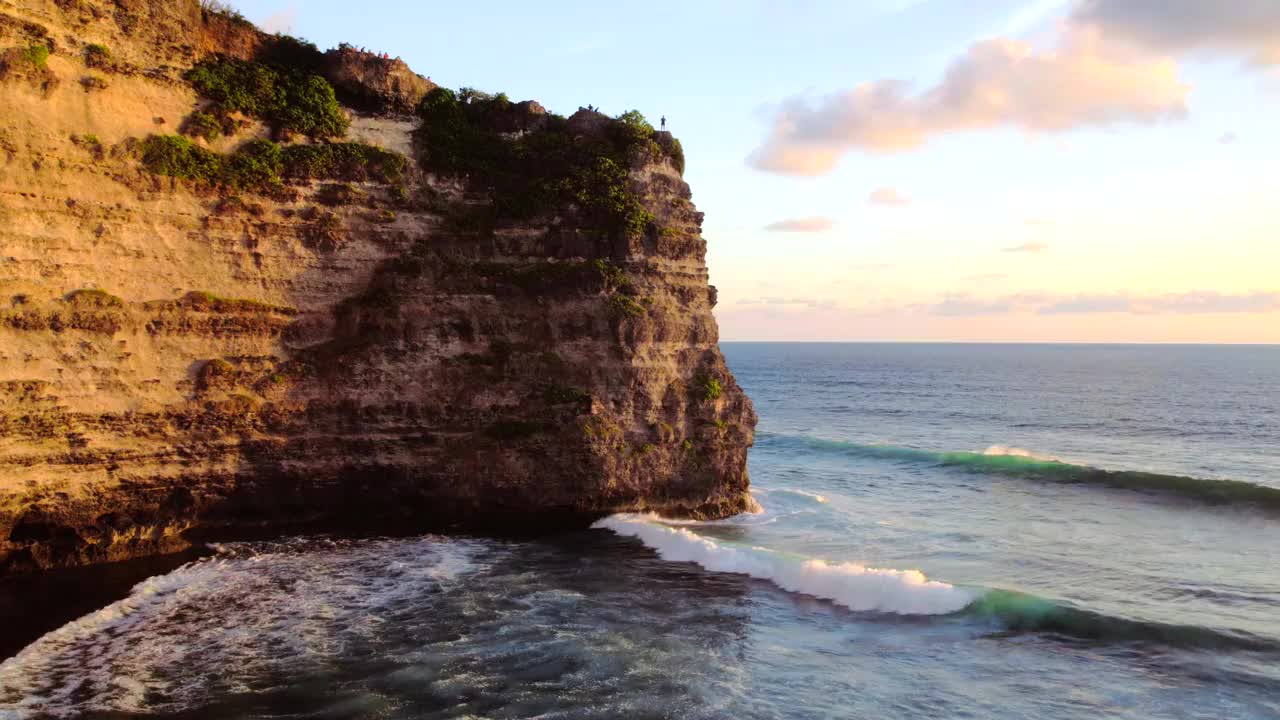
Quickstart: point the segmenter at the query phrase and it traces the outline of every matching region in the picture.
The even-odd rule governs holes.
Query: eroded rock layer
[[[379,114],[351,116],[343,141],[380,148],[409,158],[394,175],[344,170],[329,178],[296,172],[266,192],[170,177],[144,162],[146,137],[175,134],[207,105],[183,73],[216,53],[249,61],[275,48],[276,39],[189,0],[0,0],[0,573],[113,560],[182,549],[204,537],[350,527],[433,527],[454,522],[502,527],[583,522],[602,513],[629,510],[721,518],[749,505],[745,462],[756,417],[719,353],[698,214],[674,156],[656,151],[627,157],[626,186],[643,208],[644,228],[621,231],[571,203],[512,219],[481,212],[493,198],[465,177],[433,171],[414,141],[423,120],[403,112],[435,86],[393,60],[382,71],[347,47],[316,70],[334,72],[340,98],[364,97]],[[250,114],[219,112],[223,129],[192,141],[199,148],[228,156],[258,137],[294,146],[337,141],[294,136]],[[540,106],[523,102],[493,121],[505,137],[518,138],[547,122]],[[567,122],[585,141],[610,120],[584,111]],[[673,142],[658,132],[655,147]]]

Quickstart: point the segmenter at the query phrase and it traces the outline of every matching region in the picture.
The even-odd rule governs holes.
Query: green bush
[[[348,180],[375,180],[385,182],[398,182],[408,163],[401,155],[370,146],[350,143],[281,146],[268,140],[258,139],[248,142],[232,154],[220,155],[196,145],[185,136],[151,136],[141,144],[143,166],[152,173],[248,191],[270,192],[278,189],[285,178]]]
[[[259,58],[266,63],[315,74],[322,74],[324,63],[324,55],[314,43],[285,34],[276,34],[273,42],[266,46]]]
[[[437,87],[426,96],[417,111],[423,122],[418,133],[422,164],[434,172],[465,177],[491,191],[494,212],[502,218],[521,219],[573,205],[604,227],[631,235],[642,233],[653,220],[630,188],[629,173],[630,156],[643,144],[653,144],[653,130],[639,113],[626,113],[599,136],[583,136],[571,129],[564,117],[547,116],[539,128],[511,138],[503,134],[509,128],[512,107],[505,95],[488,96],[466,88],[458,93]]]
[[[329,179],[353,181],[374,180],[387,183],[398,183],[403,177],[408,165],[407,159],[403,155],[360,143],[321,143],[317,144],[287,146],[283,152],[283,173],[285,177],[301,179]]]
[[[187,72],[185,77],[204,96],[216,101],[224,111],[237,111],[263,119],[281,130],[296,132],[314,137],[339,137],[346,133],[348,122],[337,101],[333,87],[322,77],[305,71],[261,63],[229,59],[202,62]]]
[[[250,24],[243,14],[232,5],[224,0],[198,0],[206,21],[209,15],[214,15],[221,16],[233,22],[240,24]]]
[[[196,145],[185,137],[174,135],[149,137],[142,143],[142,162],[145,168],[155,174],[210,183],[217,183],[221,177],[222,164],[220,156]]]
[[[221,136],[223,132],[223,122],[213,114],[201,111],[196,111],[186,119],[182,131],[186,135],[203,138],[208,142],[212,142]]]
[[[220,180],[222,184],[233,188],[247,190],[273,190],[281,184],[281,174],[283,166],[283,153],[280,146],[267,140],[258,139],[249,142],[234,153],[226,156],[223,160]]]
[[[630,289],[632,285],[630,279],[621,268],[603,259],[598,259],[593,262],[595,268],[599,271],[601,277],[605,284],[606,288],[616,290],[623,290]]]
[[[38,69],[44,69],[47,65],[47,60],[50,54],[49,46],[35,42],[23,50],[21,55],[22,59]]]
[[[643,315],[647,312],[645,306],[639,302],[633,297],[627,295],[613,294],[608,297],[607,304],[612,314],[621,317],[638,317]]]
[[[716,400],[721,396],[722,388],[720,381],[716,378],[712,377],[702,377],[698,379],[698,386],[702,393],[703,400],[709,402]]]
[[[85,62],[88,67],[106,70],[113,69],[112,56],[108,48],[99,44],[91,44],[85,47],[84,56]]]

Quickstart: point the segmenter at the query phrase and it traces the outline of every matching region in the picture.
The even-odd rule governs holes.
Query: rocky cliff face
[[[756,418],[718,349],[700,227],[672,138],[584,111],[568,119],[551,117],[535,104],[430,94],[431,113],[404,114],[435,87],[399,64],[336,50],[324,56],[188,0],[0,0],[0,573],[112,560],[181,549],[203,537],[308,529],[581,523],[602,513],[632,509],[696,517],[722,517],[748,508],[746,457]],[[325,77],[366,115],[346,108],[337,126],[313,123],[293,105],[270,107],[218,84],[265,67],[294,83]],[[533,151],[564,162],[564,170],[530,184],[517,166]],[[225,53],[200,82],[187,71]],[[586,146],[610,148],[608,157],[583,156]],[[319,80],[317,98],[332,97],[333,88]]]

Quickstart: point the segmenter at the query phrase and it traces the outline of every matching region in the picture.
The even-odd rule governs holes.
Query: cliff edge
[[[291,37],[266,35],[233,14],[189,0],[0,0],[0,574],[178,551],[203,538],[345,528],[574,525],[617,510],[714,519],[749,507],[746,462],[756,416],[719,352],[699,214],[690,201],[679,143],[632,112],[614,119],[583,109],[568,119],[498,95],[440,89],[399,62],[345,47],[325,53]]]

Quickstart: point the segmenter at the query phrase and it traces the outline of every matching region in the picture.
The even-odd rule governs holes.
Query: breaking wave
[[[802,447],[807,450],[855,457],[872,458],[965,469],[973,472],[1067,483],[1091,484],[1123,489],[1172,495],[1212,505],[1252,505],[1273,513],[1280,513],[1280,489],[1236,480],[1208,479],[1139,471],[1110,470],[1066,462],[1026,450],[994,444],[982,452],[945,452],[887,445],[862,444],[800,436],[761,433],[759,438],[779,448]]]
[[[927,578],[919,571],[870,568],[854,563],[831,563],[763,548],[733,545],[700,535],[652,515],[612,515],[594,526],[639,539],[666,561],[694,563],[709,571],[741,574],[767,581],[785,590],[832,601],[851,610],[893,614],[948,616],[989,626],[999,633],[1048,633],[1079,640],[1109,644],[1144,644],[1165,647],[1207,650],[1235,650],[1272,653],[1280,651],[1278,641],[1241,631],[1164,623],[1116,617],[1014,591],[959,587]]]
[[[854,563],[829,563],[822,560],[799,557],[763,548],[731,545],[701,536],[683,527],[672,527],[651,516],[637,515],[615,515],[596,522],[595,527],[608,529],[620,535],[635,537],[658,553],[663,559],[678,562],[693,562],[710,571],[741,574],[770,582],[787,591],[801,593],[828,600],[853,610],[912,615],[943,615],[960,611],[975,599],[970,592],[946,583],[928,580],[920,571],[870,568]]]

